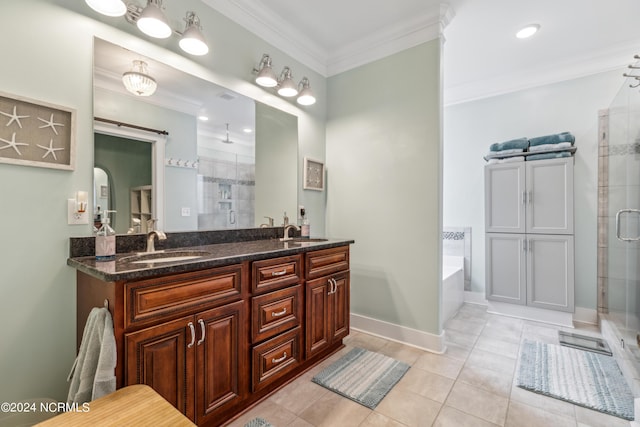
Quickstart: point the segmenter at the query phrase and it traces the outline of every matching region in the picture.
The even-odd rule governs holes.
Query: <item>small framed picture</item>
[[[70,108],[24,97],[0,92],[0,163],[10,163],[20,165],[70,170],[74,170],[75,152],[75,110]]]
[[[104,185],[101,185],[100,188],[100,198],[108,198],[109,194],[108,193],[108,186]]]
[[[324,190],[325,177],[324,176],[324,164],[320,161],[305,157],[304,160],[304,167],[303,188],[311,190],[322,191]]]

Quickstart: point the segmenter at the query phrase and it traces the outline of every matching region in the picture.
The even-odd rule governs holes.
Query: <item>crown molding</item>
[[[578,78],[609,71],[626,68],[627,65],[634,62],[633,56],[638,52],[638,46],[636,41],[631,41],[584,55],[567,60],[545,65],[509,73],[450,87],[444,87],[444,105],[449,106],[519,91]]]
[[[442,32],[453,16],[453,10],[446,4],[440,4],[422,14],[400,24],[384,28],[370,36],[347,44],[334,52],[329,52],[305,34],[297,30],[266,7],[257,2],[249,0],[203,0],[204,3],[298,61],[325,77],[329,77],[434,39],[442,36]]]

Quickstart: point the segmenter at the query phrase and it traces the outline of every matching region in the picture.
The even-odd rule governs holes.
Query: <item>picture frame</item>
[[[100,198],[107,198],[109,197],[108,186],[106,185],[101,185],[100,188]]]
[[[71,108],[4,92],[0,92],[0,163],[50,168],[65,170],[74,170],[75,162],[76,110]]]
[[[325,187],[325,176],[324,163],[320,161],[308,157],[304,157],[303,189],[323,191]]]

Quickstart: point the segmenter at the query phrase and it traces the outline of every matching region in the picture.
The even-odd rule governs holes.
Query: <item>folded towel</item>
[[[491,151],[485,155],[485,159],[506,157],[504,156],[513,154],[522,153],[524,152],[524,149],[518,148],[520,149],[511,149],[499,151]]]
[[[511,140],[500,143],[495,143],[490,145],[490,151],[501,151],[515,149],[521,149],[523,150],[527,148],[529,144],[529,140],[525,137],[517,139]]]
[[[564,151],[560,152],[555,152],[536,154],[528,156],[527,156],[526,160],[529,161],[540,160],[558,158],[571,157],[571,153],[567,151]]]
[[[115,391],[116,386],[115,369],[117,360],[116,347],[112,318],[107,308],[93,308],[89,315],[85,326],[79,351],[68,378],[71,382],[67,400],[68,403],[85,403],[103,396]]]
[[[570,142],[562,142],[555,144],[546,144],[531,146],[529,148],[529,152],[557,151],[570,148],[574,145]]]
[[[537,137],[529,139],[530,146],[533,146],[547,144],[557,144],[563,142],[568,142],[572,144],[575,142],[575,137],[569,132],[563,132],[561,133]]]
[[[504,163],[521,162],[525,161],[525,157],[523,156],[512,156],[514,157],[502,158],[504,159],[493,158],[488,160],[488,164],[500,164]]]

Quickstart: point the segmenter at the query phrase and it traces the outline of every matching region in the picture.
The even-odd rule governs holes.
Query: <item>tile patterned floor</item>
[[[562,328],[540,323],[488,314],[483,306],[466,304],[445,326],[448,350],[444,355],[433,354],[377,337],[354,331],[345,341],[346,347],[290,384],[232,423],[230,427],[243,427],[245,423],[256,417],[261,417],[277,427],[386,427],[419,426],[457,427],[556,427],[629,427],[627,421],[558,400],[526,391],[515,386],[515,372],[520,344],[524,338],[557,344],[557,331]],[[412,368],[373,411],[369,409],[329,391],[311,382],[313,376],[354,347],[360,347],[379,352],[410,364]],[[600,337],[598,328],[592,325],[576,324],[576,332]]]

